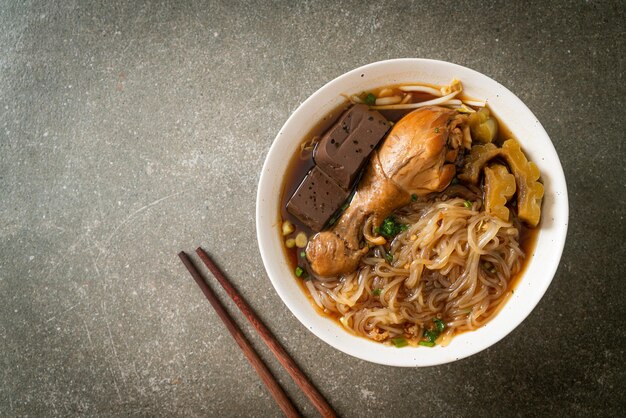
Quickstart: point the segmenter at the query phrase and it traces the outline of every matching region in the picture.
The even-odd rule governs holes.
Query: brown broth
[[[294,237],[300,230],[310,237],[314,232],[286,210],[286,204],[297,188],[308,171],[312,168],[314,164],[311,151],[302,158],[300,152],[296,152],[289,162],[283,184],[280,202],[280,216],[278,233],[284,244],[285,238]],[[518,285],[534,253],[540,226],[536,228],[530,228],[522,224],[520,230],[520,246],[525,255],[525,258],[519,272],[509,280],[508,296],[491,315],[492,319],[506,303]],[[300,142],[304,143],[314,137],[322,135],[339,117],[351,104],[346,101],[327,114]],[[283,245],[284,252],[292,272],[299,266],[311,274],[306,258],[299,255],[305,250],[296,247],[288,248]],[[297,278],[294,273],[293,277],[318,313],[336,322],[340,327],[345,329],[339,320],[339,314],[323,310],[316,304],[302,278]],[[499,145],[507,139],[514,138],[511,132],[496,114],[490,111],[498,122],[498,129],[497,138],[493,141]],[[396,122],[414,109],[407,110],[379,110],[387,119]],[[282,236],[282,223],[287,220],[295,226],[295,232],[287,237]],[[420,101],[434,99],[434,96],[424,93],[418,93]],[[372,90],[375,95],[383,88]],[[461,95],[460,99],[470,99]],[[391,86],[392,89],[397,89],[397,86]],[[461,333],[457,332],[455,336]]]
[[[286,210],[287,203],[302,181],[307,172],[314,166],[313,153],[310,152],[303,154],[299,149],[292,157],[288,165],[282,188],[281,198],[279,204],[279,211],[281,218],[278,223],[279,225],[279,235],[284,243],[286,238],[294,238],[298,232],[304,232],[309,238],[314,232],[306,225]],[[346,101],[338,106],[322,118],[320,122],[312,128],[308,134],[299,143],[303,144],[316,136],[320,136],[331,127],[343,112],[349,108],[350,103]],[[310,273],[306,259],[298,255],[303,250],[296,247],[292,248],[288,248],[284,245],[283,246],[292,271],[299,265]],[[286,237],[282,236],[282,222],[289,221],[295,226],[295,232]],[[294,275],[294,278],[300,282],[301,280]]]

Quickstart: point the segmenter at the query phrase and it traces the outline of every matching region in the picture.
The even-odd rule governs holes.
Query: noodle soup
[[[477,329],[493,318],[514,291],[535,244],[538,218],[522,205],[524,188],[539,188],[532,203],[540,205],[543,189],[540,182],[519,168],[525,164],[516,149],[501,151],[512,144],[512,135],[482,101],[464,97],[460,83],[447,86],[420,85],[386,86],[353,96],[331,112],[304,138],[286,173],[280,203],[281,220],[279,233],[294,277],[319,313],[331,318],[354,335],[397,347],[447,345],[456,334]],[[372,153],[350,188],[350,195],[319,231],[313,229],[287,209],[290,201],[303,184],[303,178],[316,167],[315,152],[326,131],[352,107],[364,104],[380,113],[392,126]],[[375,180],[372,158],[381,160],[390,139],[413,112],[443,114],[447,118],[441,128],[435,127],[431,134],[445,134],[445,159],[441,165],[454,167],[454,175],[433,190],[424,191],[412,179],[410,184],[418,193],[400,190],[408,200],[380,218],[373,214],[362,216],[350,206],[376,207],[375,199],[383,200],[380,206],[388,205],[382,192],[363,199],[364,190]],[[348,229],[357,220],[362,223],[358,226],[358,243],[344,251],[362,252],[356,268],[329,275],[318,274],[311,245],[332,246],[332,241],[315,240],[322,234],[334,234],[347,243],[343,235],[354,233]],[[478,177],[473,179],[467,167],[480,158],[485,160]],[[401,158],[405,158],[414,144],[408,144]],[[495,186],[502,188],[501,196],[494,192]],[[423,165],[413,171],[422,174]],[[395,187],[397,182],[389,175],[390,182]]]

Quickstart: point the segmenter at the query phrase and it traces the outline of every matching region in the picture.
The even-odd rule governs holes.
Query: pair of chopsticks
[[[199,247],[196,252],[200,258],[237,306],[259,334],[263,341],[313,404],[323,417],[336,417],[336,413],[321,394],[317,390],[271,333],[265,326],[238,292],[232,285],[205,251]],[[181,251],[178,255],[183,263],[219,316],[241,349],[248,360],[255,369],[265,384],[278,405],[287,417],[296,417],[300,416],[298,412],[284,391],[280,386],[262,360],[229,314],[225,309],[186,253]]]

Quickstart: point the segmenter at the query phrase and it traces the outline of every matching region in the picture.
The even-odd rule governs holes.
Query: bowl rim
[[[256,224],[258,245],[268,277],[282,301],[305,327],[324,342],[345,353],[364,360],[379,364],[406,367],[422,367],[448,363],[473,355],[494,345],[521,324],[543,297],[557,270],[563,250],[567,233],[569,212],[567,190],[563,169],[553,144],[544,128],[532,112],[515,94],[488,76],[463,66],[444,61],[419,58],[399,58],[370,63],[347,72],[326,83],[299,105],[280,129],[265,158],[258,185],[256,201]],[[515,130],[504,116],[508,128],[519,138],[519,132],[533,133],[532,156],[528,152],[529,143],[520,140],[531,160],[540,167],[546,190],[544,208],[549,198],[551,213],[542,212],[542,225],[537,238],[536,248],[545,235],[548,240],[545,247],[549,255],[541,258],[543,264],[537,269],[544,281],[526,278],[538,257],[534,251],[526,269],[515,288],[516,292],[505,303],[502,309],[483,327],[454,337],[447,347],[407,347],[400,349],[374,342],[352,334],[316,311],[295,281],[293,274],[285,269],[286,259],[283,250],[277,252],[276,243],[279,239],[278,228],[280,194],[282,190],[282,176],[273,169],[276,164],[289,165],[283,161],[289,134],[302,132],[293,142],[298,143],[309,130],[298,129],[296,125],[304,120],[317,120],[338,104],[337,99],[350,86],[376,83],[378,79],[407,76],[405,73],[424,74],[439,70],[447,74],[457,74],[464,85],[469,78],[477,83],[474,87],[485,88],[496,96],[486,99],[497,114],[510,112],[530,127],[516,122]],[[517,299],[509,321],[503,321],[501,317]],[[520,297],[517,289],[530,280],[531,290],[524,286]],[[300,295],[294,295],[294,287],[284,279],[293,280]],[[550,228],[544,231],[544,218],[549,217]],[[302,298],[306,299],[307,308],[302,302]],[[404,71],[389,71],[396,68]],[[417,79],[413,82],[429,81]],[[310,117],[312,109],[315,117]],[[273,196],[278,188],[278,196]],[[492,107],[494,101],[499,104]]]

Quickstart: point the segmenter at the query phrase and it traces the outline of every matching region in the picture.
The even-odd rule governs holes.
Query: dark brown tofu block
[[[326,132],[315,149],[314,158],[315,162],[319,168],[335,180],[343,189],[350,189],[355,178],[370,154],[387,132],[390,126],[389,122],[378,112],[370,109],[365,105],[355,105],[342,114],[338,121]]]
[[[317,167],[313,167],[305,177],[287,204],[286,209],[314,231],[320,231],[333,214],[339,209],[347,197],[349,193],[341,187],[331,178],[323,172]]]

